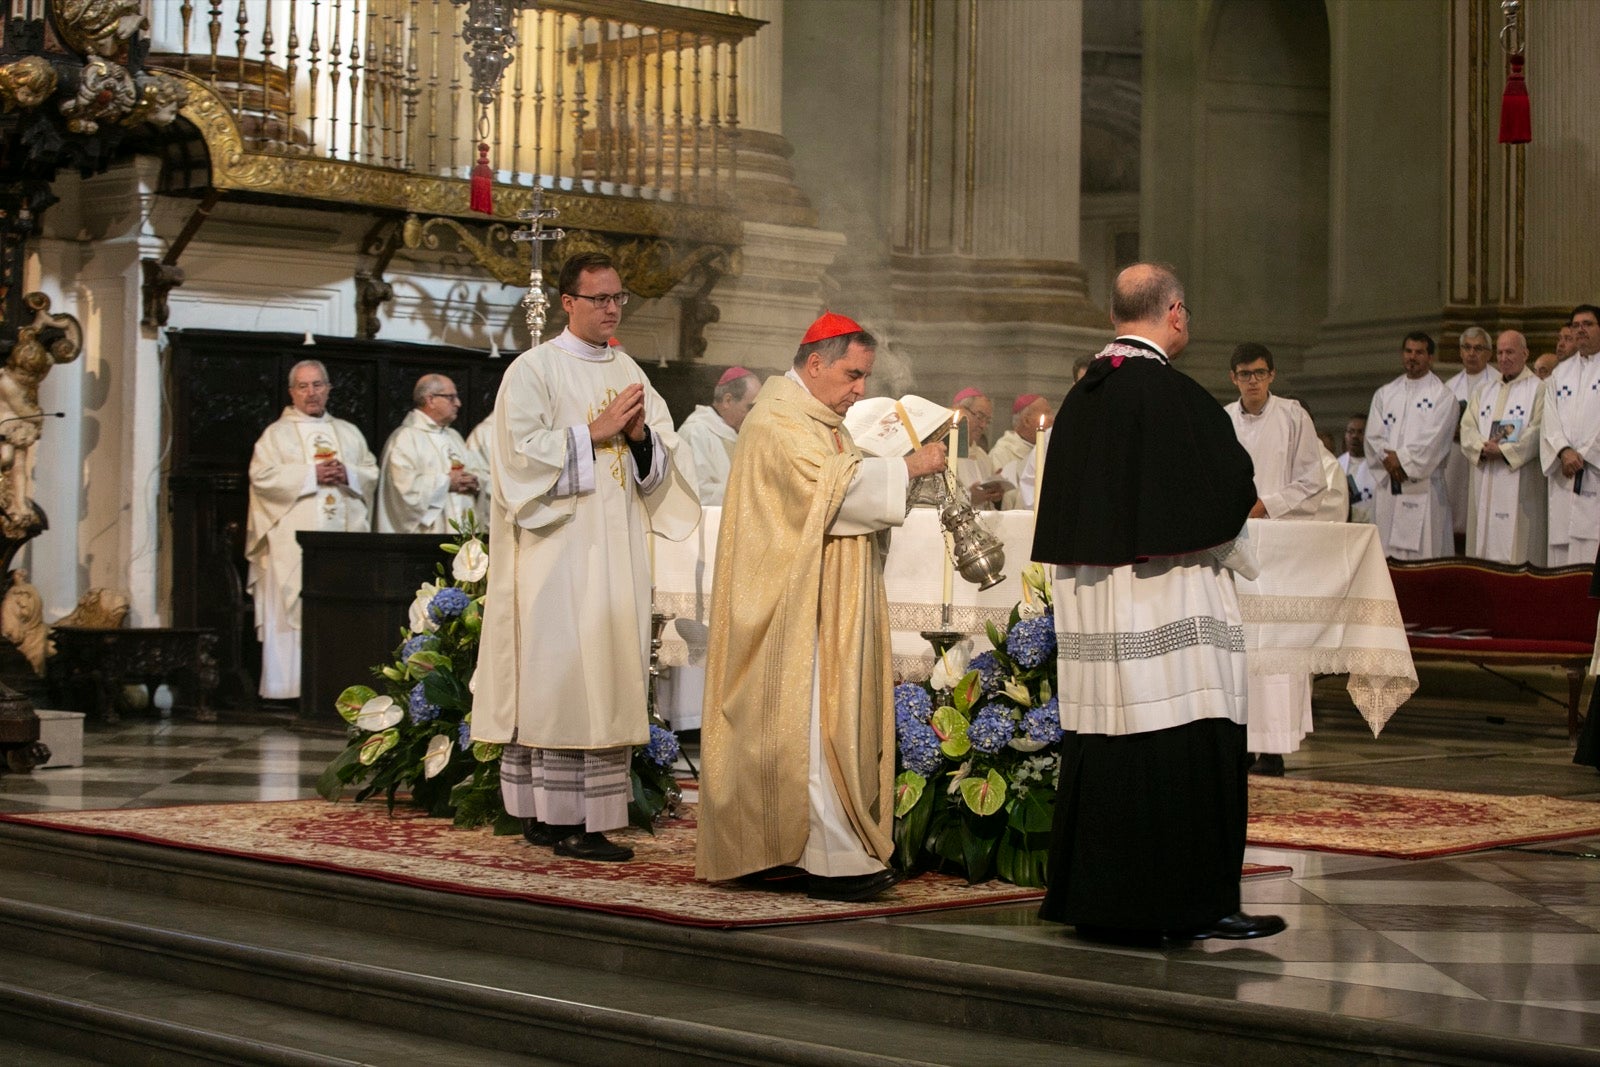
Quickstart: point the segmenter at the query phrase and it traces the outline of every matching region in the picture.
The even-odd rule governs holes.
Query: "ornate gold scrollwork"
[[[41,56],[29,56],[0,68],[0,105],[7,112],[17,109],[27,109],[39,106],[54,92],[58,84],[58,75],[53,65]]]
[[[55,23],[68,47],[85,56],[115,57],[134,35],[149,28],[148,20],[142,13],[140,0],[55,0]]]
[[[482,268],[503,285],[522,285],[528,269],[520,256],[496,251],[496,244],[515,250],[508,228],[503,223],[490,223],[484,229],[484,238],[480,239],[466,226],[451,217],[435,217],[422,221],[415,214],[407,217],[403,230],[403,242],[407,248],[441,249],[440,230],[449,232],[453,236],[456,247],[464,251]]]

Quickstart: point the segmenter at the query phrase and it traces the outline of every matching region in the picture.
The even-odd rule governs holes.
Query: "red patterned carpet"
[[[1252,776],[1250,780],[1248,841],[1251,845],[1401,858],[1421,858],[1476,851],[1502,846],[1600,834],[1600,804],[1534,795],[1504,796]]]
[[[389,818],[383,803],[297,801],[3,816],[8,821],[346,873],[444,891],[588,909],[696,926],[739,927],[861,918],[1040,899],[1042,892],[994,882],[972,887],[959,878],[926,873],[896,886],[877,901],[861,904],[814,901],[803,895],[697,882],[693,879],[694,812],[650,834],[633,829],[611,836],[637,850],[632,863],[610,864],[562,859],[517,837],[496,837],[487,830],[457,831],[447,822],[401,807]],[[1284,872],[1287,868],[1246,865],[1245,876]]]

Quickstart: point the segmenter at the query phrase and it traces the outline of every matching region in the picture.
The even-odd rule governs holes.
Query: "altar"
[[[1261,574],[1254,581],[1237,581],[1251,673],[1349,674],[1348,692],[1375,735],[1418,686],[1417,677],[1376,528],[1368,524],[1250,520],[1250,536],[1261,563]],[[925,680],[934,665],[933,652],[921,632],[945,629],[968,634],[974,653],[990,647],[985,623],[1004,629],[1022,592],[1020,575],[1032,552],[1033,513],[1025,510],[980,513],[980,522],[1005,545],[1005,580],[985,592],[956,576],[952,589],[949,625],[943,625],[944,542],[936,511],[915,508],[901,528],[891,531],[884,574],[889,606],[894,672],[902,680]],[[720,508],[705,508],[701,526],[684,542],[655,541],[655,608],[675,617],[663,636],[662,663],[668,667],[661,690],[662,711],[677,730],[699,728],[708,620]]]

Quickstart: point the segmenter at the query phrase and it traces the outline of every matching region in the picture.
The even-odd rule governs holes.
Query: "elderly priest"
[[[697,405],[678,429],[678,435],[693,457],[698,480],[698,490],[702,506],[721,506],[732,458],[740,427],[754,404],[761,384],[754,373],[742,367],[732,367],[723,373],[713,390],[711,405]]]
[[[692,470],[674,433],[667,407],[636,362],[610,341],[627,295],[609,258],[601,253],[581,253],[568,258],[559,276],[560,299],[570,321],[561,335],[524,353],[508,368],[499,391],[491,435],[493,492],[489,520],[489,568],[471,730],[473,740],[504,744],[500,783],[507,813],[522,819],[527,840],[565,857],[625,862],[633,853],[604,835],[627,824],[630,746],[648,743],[647,694],[651,599],[650,530],[678,541],[690,535],[701,515]]]
[[[413,390],[413,408],[388,438],[382,454],[382,482],[379,493],[376,530],[381,533],[447,533],[475,508],[480,487],[489,477],[485,459],[470,449],[452,425],[462,406],[454,381],[441,374],[427,374],[418,379]]]
[[[301,550],[295,536],[298,531],[367,531],[370,527],[369,513],[378,479],[378,466],[362,433],[352,424],[327,414],[331,386],[323,363],[305,359],[292,368],[287,379],[291,403],[256,441],[249,467],[249,508],[245,553],[248,563],[248,589],[254,601],[257,635],[263,645],[260,696],[270,699],[297,699],[301,693]]]
[[[801,889],[820,899],[863,900],[878,896],[896,881],[887,864],[892,852],[894,734],[890,637],[879,532],[904,523],[909,478],[943,469],[946,449],[940,444],[923,446],[904,458],[864,458],[843,426],[844,413],[862,396],[875,359],[874,337],[845,316],[826,313],[806,331],[790,372],[767,381],[740,433],[726,492],[714,574],[703,721],[697,877],[717,881],[741,878]]]
[[[1506,563],[1544,565],[1546,558],[1546,480],[1539,463],[1541,422],[1545,396],[1544,383],[1527,367],[1528,351],[1524,335],[1510,329],[1499,334],[1496,351],[1498,373],[1490,372],[1470,397],[1460,423],[1460,449],[1471,465],[1467,501],[1466,547],[1468,556]]]

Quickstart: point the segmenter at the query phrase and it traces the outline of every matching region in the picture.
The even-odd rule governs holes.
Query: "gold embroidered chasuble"
[[[836,536],[828,534],[862,461],[839,416],[786,377],[768,380],[740,431],[724,501],[713,585],[703,722],[697,877],[719,881],[802,859],[808,836],[809,741],[814,679],[824,758],[848,821],[867,852],[885,862],[892,852],[893,703],[888,612],[878,535]]]

